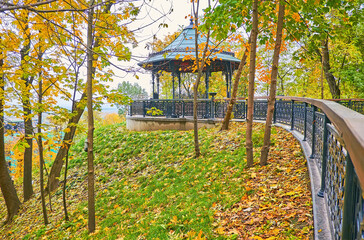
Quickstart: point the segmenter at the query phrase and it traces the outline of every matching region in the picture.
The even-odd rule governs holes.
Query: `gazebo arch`
[[[172,77],[173,99],[175,99],[175,77],[178,81],[178,96],[180,99],[181,93],[181,73],[188,73],[193,72],[192,68],[194,61],[191,56],[194,58],[195,54],[195,32],[196,30],[193,26],[193,22],[191,18],[190,25],[185,28],[177,38],[161,51],[150,54],[146,60],[138,64],[141,67],[152,72],[152,83],[153,99],[159,99],[159,87],[160,89],[159,71],[172,72]],[[203,69],[205,75],[206,97],[208,99],[209,85],[209,78],[212,72],[217,72],[222,71],[225,75],[227,98],[231,98],[231,86],[233,71],[239,67],[240,60],[235,57],[234,53],[218,49],[214,43],[210,42],[208,44],[212,47],[210,51],[214,52],[209,56],[210,64]],[[204,36],[199,36],[197,44],[206,43],[208,39]]]

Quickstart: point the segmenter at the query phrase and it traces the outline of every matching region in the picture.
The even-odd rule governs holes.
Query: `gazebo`
[[[190,25],[185,28],[177,38],[160,52],[151,53],[146,60],[138,64],[141,67],[152,72],[152,83],[153,99],[159,99],[160,79],[159,71],[172,72],[172,85],[173,91],[172,95],[174,100],[176,98],[175,89],[175,78],[178,78],[178,98],[181,98],[181,74],[192,72],[192,67],[194,63],[195,53],[195,34],[196,30],[193,26],[193,22],[191,18]],[[210,61],[209,65],[202,70],[205,74],[206,97],[208,100],[209,86],[209,78],[212,72],[217,72],[222,71],[225,76],[227,97],[230,98],[231,94],[231,86],[233,71],[238,68],[240,61],[239,59],[235,58],[234,53],[220,50],[214,43],[209,42],[210,50],[212,53],[209,57]],[[198,44],[206,43],[208,39],[200,34],[198,40]]]

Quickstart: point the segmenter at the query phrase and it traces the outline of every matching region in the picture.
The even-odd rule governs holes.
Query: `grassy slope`
[[[0,239],[35,239],[39,238],[54,239],[195,239],[229,239],[253,237],[272,237],[294,239],[306,238],[312,234],[312,224],[310,196],[304,159],[297,143],[281,129],[273,130],[273,154],[281,154],[284,150],[284,162],[279,156],[265,168],[257,167],[249,170],[245,169],[244,124],[234,123],[231,132],[217,132],[217,129],[208,130],[200,129],[202,157],[198,159],[193,158],[193,136],[191,131],[184,132],[170,131],[144,132],[129,132],[121,125],[108,126],[95,131],[96,179],[96,198],[97,232],[91,235],[87,235],[87,213],[86,154],[83,150],[83,140],[73,146],[68,183],[68,191],[70,222],[63,222],[60,190],[52,198],[53,212],[49,213],[51,224],[46,227],[42,225],[40,202],[37,196],[22,206],[21,213],[12,224],[0,229]],[[256,125],[253,138],[256,146],[260,147],[263,133],[262,125]],[[300,189],[297,194],[293,194],[291,178],[297,173],[301,182]],[[274,210],[270,218],[259,217],[261,213],[268,213],[267,209]],[[291,216],[284,219],[275,214],[277,209],[285,209],[281,214]],[[1,212],[0,217],[5,217],[4,201],[0,199]],[[283,199],[268,195],[275,192]],[[246,220],[236,223],[236,216]],[[288,170],[289,175],[276,174]],[[273,181],[263,173],[273,175]],[[288,213],[293,209],[295,213]]]

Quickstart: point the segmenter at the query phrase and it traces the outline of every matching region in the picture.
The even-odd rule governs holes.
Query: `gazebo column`
[[[159,99],[160,87],[160,74],[158,73],[156,74],[157,86],[157,99]]]
[[[175,99],[175,74],[176,73],[172,72],[172,98]]]
[[[155,73],[153,70],[152,75],[152,98],[155,99],[156,99],[155,96]]]
[[[233,74],[232,70],[232,66],[230,61],[228,65],[229,67],[229,95],[231,98],[231,94],[232,80],[232,72]]]
[[[208,68],[205,73],[205,79],[206,95],[206,99],[210,98],[209,97],[209,80],[210,72]]]
[[[228,71],[224,72],[226,84],[226,97],[229,98],[230,98],[229,89],[229,83],[228,72],[226,72]]]
[[[181,73],[180,72],[177,73],[178,75],[177,74],[178,78],[178,87],[179,89],[178,98],[181,99]]]

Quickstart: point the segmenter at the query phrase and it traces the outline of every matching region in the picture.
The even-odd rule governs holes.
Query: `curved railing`
[[[346,100],[333,101],[294,97],[277,97],[273,119],[273,122],[289,126],[293,130],[302,135],[302,141],[306,142],[310,148],[310,159],[314,161],[321,174],[321,186],[317,196],[325,198],[332,239],[364,239],[364,233],[364,157],[364,114],[364,99]],[[193,100],[141,100],[132,102],[128,115],[138,115],[149,116],[153,115],[152,108],[159,109],[160,116],[173,117],[190,117],[193,113]],[[198,101],[198,118],[223,118],[228,104],[228,100],[212,100],[204,99]],[[254,120],[265,120],[267,111],[267,100],[263,98],[254,101]],[[246,104],[244,100],[238,100],[234,107],[233,118],[243,119],[246,117]]]

